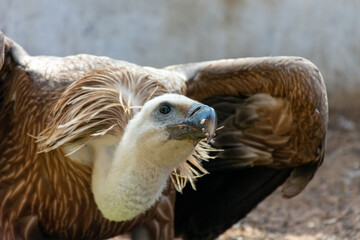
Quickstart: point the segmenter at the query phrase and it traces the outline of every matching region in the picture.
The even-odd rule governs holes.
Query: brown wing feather
[[[304,164],[312,163],[317,167],[295,170],[284,186],[284,196],[293,196],[300,192],[313,175],[322,158],[324,151],[323,142],[325,138],[328,116],[327,96],[323,79],[317,68],[311,63],[303,58],[289,57],[272,57],[268,58],[250,58],[214,61],[166,67],[166,69],[182,73],[187,82],[184,92],[187,96],[200,101],[208,100],[217,96],[245,96],[249,98],[237,105],[235,112],[223,121],[224,128],[218,131],[215,146],[226,149],[218,156],[224,159],[228,159],[231,165],[248,166],[291,167],[298,167]]]
[[[222,124],[225,127],[218,131],[215,146],[225,150],[217,155],[226,159],[237,159],[238,166],[247,166],[262,165],[275,167],[290,162],[294,152],[288,144],[293,123],[293,119],[288,102],[282,99],[277,99],[265,94],[255,94],[247,99],[236,108],[236,112],[225,120]],[[237,152],[243,154],[236,154]]]

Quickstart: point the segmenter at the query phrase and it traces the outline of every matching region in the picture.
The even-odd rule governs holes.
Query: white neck
[[[156,98],[144,105],[141,111],[134,116],[128,123],[121,139],[105,135],[97,140],[93,140],[90,147],[93,151],[94,158],[92,180],[92,189],[97,206],[105,217],[111,220],[118,221],[122,221],[129,220],[146,211],[157,201],[165,187],[172,171],[186,160],[192,153],[197,142],[193,140],[170,140],[169,135],[163,122],[157,122],[156,118],[152,116],[154,108],[162,101],[161,95],[160,99]],[[188,100],[193,104],[193,101]]]
[[[153,160],[151,155],[147,156],[141,156],[141,151],[139,154],[139,147],[135,142],[127,141],[125,135],[117,147],[110,143],[114,141],[96,141],[95,145],[95,151],[92,181],[92,188],[97,205],[105,217],[111,220],[118,221],[122,221],[129,220],[149,209],[157,200],[165,187],[170,174],[173,169],[157,165]],[[103,143],[103,146],[98,145]]]

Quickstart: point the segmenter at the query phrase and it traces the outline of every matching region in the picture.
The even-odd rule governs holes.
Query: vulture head
[[[149,157],[149,153],[153,153],[152,162],[160,167],[172,169],[184,161],[194,150],[194,148],[201,139],[206,138],[209,140],[214,135],[216,126],[216,114],[213,108],[199,103],[184,96],[175,94],[165,94],[149,101],[142,107],[141,111],[130,120],[125,130],[121,143],[125,144],[125,147],[132,146],[137,151],[132,153],[133,156],[138,155],[145,160]]]
[[[213,108],[199,103],[184,96],[175,94],[164,94],[147,102],[141,109],[129,122],[120,141],[116,147],[106,147],[96,141],[93,148],[96,154],[93,173],[93,182],[92,187],[96,203],[105,217],[111,220],[118,221],[128,220],[142,213],[154,204],[165,187],[172,171],[187,160],[194,151],[199,141],[205,138],[209,141],[215,133],[216,127],[216,115]]]

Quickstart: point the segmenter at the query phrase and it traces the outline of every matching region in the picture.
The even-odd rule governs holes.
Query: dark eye
[[[161,107],[160,105],[159,112],[162,114],[167,114],[171,112],[171,107],[167,105],[162,105]]]

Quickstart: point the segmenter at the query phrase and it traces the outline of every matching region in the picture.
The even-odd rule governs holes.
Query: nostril
[[[201,106],[198,106],[190,115],[189,117],[193,116],[193,115],[201,109]]]

